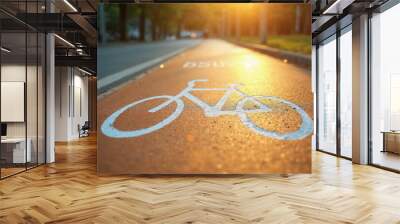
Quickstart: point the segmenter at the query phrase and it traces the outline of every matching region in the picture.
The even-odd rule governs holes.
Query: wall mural
[[[313,130],[313,95],[311,91],[311,72],[307,62],[302,64],[292,59],[294,52],[304,59],[308,57],[311,50],[310,42],[310,7],[306,4],[161,4],[105,5],[105,20],[98,23],[106,31],[99,43],[98,108],[99,123],[98,142],[98,173],[103,174],[199,174],[288,173],[309,173],[311,169],[311,137]],[[284,57],[274,57],[267,53],[256,51],[253,47],[270,48],[292,56]],[[132,19],[126,19],[125,27],[115,27],[114,22],[124,13],[129,13]]]

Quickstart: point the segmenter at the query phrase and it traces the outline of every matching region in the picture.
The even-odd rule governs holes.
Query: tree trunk
[[[182,19],[179,19],[177,24],[176,37],[178,39],[182,38],[181,37],[182,25]]]
[[[260,23],[259,31],[260,43],[262,44],[266,44],[267,42],[267,8],[266,4],[265,6],[261,7],[260,14],[260,18],[259,25]]]
[[[157,29],[155,23],[154,25],[154,21],[151,26],[152,28],[151,32],[152,30],[152,41],[155,41],[157,38]]]
[[[301,6],[297,4],[296,7],[296,13],[295,28],[295,33],[297,34],[301,32],[301,15],[302,11]]]
[[[227,11],[225,10],[223,10],[223,15],[221,21],[221,27],[222,37],[225,38],[226,38],[227,34]]]
[[[104,44],[107,42],[106,35],[106,25],[105,18],[104,7],[104,3],[99,3],[98,7],[98,11],[99,31],[99,43]]]
[[[146,17],[145,12],[145,8],[142,6],[141,8],[139,20],[139,41],[140,41],[144,42],[145,40],[145,31],[146,33],[145,26],[145,21]]]
[[[232,14],[228,13],[227,18],[227,25],[226,23],[227,29],[226,27],[227,34],[226,32],[227,36],[227,37],[231,37],[231,15]]]
[[[120,40],[122,41],[126,41],[128,40],[127,31],[127,5],[125,4],[120,4],[119,7],[119,16],[120,36]]]
[[[238,7],[236,10],[236,16],[235,14],[236,20],[236,25],[235,23],[236,27],[235,25],[236,31],[236,39],[239,40],[240,40],[241,30],[240,31],[241,26],[240,15]]]

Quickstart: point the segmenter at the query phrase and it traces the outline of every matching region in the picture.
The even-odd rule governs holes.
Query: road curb
[[[120,81],[121,80],[127,78],[131,76],[134,77],[136,73],[137,74],[149,69],[174,56],[177,55],[185,50],[187,48],[183,48],[178,50],[154,59],[143,63],[138,64],[113,74],[102,79],[98,79],[98,89],[99,93],[103,93],[104,92],[106,87]]]
[[[274,57],[285,60],[285,59],[289,62],[287,63],[292,63],[300,66],[310,68],[311,66],[311,56],[287,51],[258,44],[251,44],[234,41],[230,41],[231,43],[260,52],[260,53],[267,54]]]

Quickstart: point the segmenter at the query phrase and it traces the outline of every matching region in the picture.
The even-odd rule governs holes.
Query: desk
[[[380,133],[383,133],[383,148],[382,152],[390,152],[398,154],[400,154],[400,131],[384,131]]]
[[[2,159],[4,159],[9,163],[22,163],[31,162],[31,139],[27,137],[27,143],[29,144],[25,144],[25,138],[4,138],[6,139],[1,139],[1,147],[2,152],[1,153]],[[26,150],[25,152],[25,145],[27,145]]]

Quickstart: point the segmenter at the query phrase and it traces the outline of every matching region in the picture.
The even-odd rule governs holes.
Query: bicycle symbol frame
[[[187,87],[175,96],[163,95],[146,98],[126,105],[117,110],[105,119],[100,129],[104,135],[114,138],[127,138],[136,137],[149,134],[162,128],[169,124],[180,116],[184,109],[184,103],[182,99],[184,96],[203,110],[206,117],[214,117],[226,115],[234,115],[238,116],[244,125],[254,132],[261,135],[281,140],[299,140],[304,138],[312,132],[313,128],[313,123],[311,119],[301,107],[289,101],[273,96],[250,96],[238,89],[241,84],[230,84],[225,88],[201,88],[195,87],[195,82],[207,82],[207,78],[189,81]],[[148,110],[148,112],[153,113],[158,112],[172,103],[176,103],[176,107],[173,113],[160,122],[150,127],[137,130],[120,130],[114,127],[114,123],[119,116],[123,113],[137,105],[155,99],[166,99],[166,101]],[[274,109],[259,101],[259,99],[268,99],[288,106],[294,110],[300,115],[302,122],[299,128],[295,131],[284,133],[264,129],[254,124],[247,114],[252,113],[272,112]],[[211,106],[197,97],[190,93],[194,91],[225,91],[225,93],[215,105]],[[236,105],[235,110],[224,110],[222,109],[226,102],[233,93],[239,94],[242,98]],[[253,103],[258,108],[254,109],[244,109],[245,105],[249,102]]]

